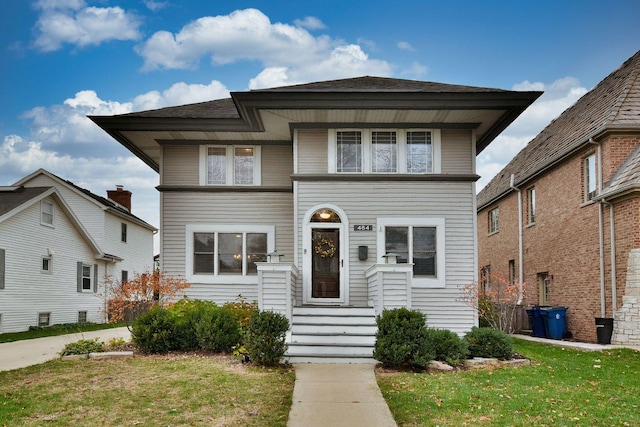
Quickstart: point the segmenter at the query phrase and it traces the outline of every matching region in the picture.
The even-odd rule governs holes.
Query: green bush
[[[404,308],[389,310],[384,310],[382,314],[376,318],[378,327],[373,357],[387,367],[396,367],[426,368],[436,355],[430,345],[426,324],[426,316],[421,312]]]
[[[468,353],[468,343],[452,331],[443,329],[428,329],[427,333],[430,345],[434,351],[435,355],[435,360],[442,361],[452,366],[457,366],[462,364],[467,359]]]
[[[240,339],[240,332],[239,323],[230,312],[217,307],[213,308],[209,307],[203,311],[198,322],[195,326],[196,335],[198,343],[201,349],[216,352],[230,352]]]
[[[285,341],[286,333],[289,328],[289,320],[282,314],[270,311],[254,311],[251,316],[248,327],[245,347],[251,361],[259,365],[268,366],[274,366],[279,364],[286,351],[287,347]]]
[[[200,322],[203,315],[206,311],[218,309],[217,305],[213,302],[201,300],[194,300],[185,298],[173,306],[169,311],[175,315],[175,324],[176,340],[178,341],[180,350],[187,351],[200,349],[200,345],[197,334],[197,326]]]
[[[180,337],[176,330],[176,316],[168,310],[164,308],[157,306],[149,311],[138,316],[134,321],[131,328],[132,342],[142,353],[164,353],[181,348]]]
[[[466,334],[464,339],[467,341],[469,348],[469,353],[471,357],[482,357],[497,358],[501,360],[507,360],[512,358],[513,354],[512,338],[507,334],[494,328],[474,327],[471,331]]]
[[[80,355],[92,353],[97,352],[101,352],[105,351],[106,346],[104,342],[100,342],[97,337],[94,339],[82,339],[76,342],[67,344],[63,349],[60,354],[61,356],[74,355]]]
[[[240,325],[240,330],[241,336],[239,344],[243,344],[247,333],[248,327],[252,314],[258,310],[257,302],[247,302],[240,294],[236,300],[236,301],[226,303],[221,307],[225,310],[231,313]]]

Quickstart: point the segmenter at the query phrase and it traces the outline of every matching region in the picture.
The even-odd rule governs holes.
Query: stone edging
[[[118,351],[114,352],[101,352],[85,354],[73,355],[62,356],[61,359],[63,361],[69,361],[87,359],[103,359],[120,358],[124,358],[133,357],[133,351]]]

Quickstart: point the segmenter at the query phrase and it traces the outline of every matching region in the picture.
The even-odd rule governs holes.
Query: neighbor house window
[[[584,183],[584,193],[585,201],[592,200],[596,195],[596,161],[595,163],[596,157],[594,153],[584,159],[583,167]]]
[[[83,292],[93,290],[95,293],[97,290],[97,276],[98,268],[96,264],[86,264],[82,262],[77,262],[77,292]]]
[[[78,323],[87,323],[87,311],[79,311],[78,314]]]
[[[82,289],[85,290],[90,290],[91,288],[91,266],[87,265],[83,265],[82,270]]]
[[[508,269],[509,267],[509,282],[511,285],[515,284],[516,278],[516,273],[515,260],[509,260]]]
[[[527,216],[528,224],[534,224],[536,217],[536,194],[535,187],[532,187],[527,190]]]
[[[390,219],[378,219],[379,239],[379,247],[383,249],[380,256],[390,252],[398,255],[397,263],[413,263],[413,285],[417,287],[422,286],[444,286],[444,253],[444,220],[440,218]]]
[[[52,269],[52,258],[50,257],[43,257],[42,260],[42,267],[41,271],[45,273],[51,273]]]
[[[360,131],[338,131],[336,135],[337,155],[336,163],[337,167],[337,172],[361,172],[362,170],[363,157],[362,148],[362,135]]]
[[[260,177],[260,157],[261,151],[259,146],[230,146],[203,146],[201,149],[201,164],[200,183],[203,185],[259,185],[261,180]]]
[[[274,226],[214,226],[188,225],[187,230],[187,244],[191,249],[187,255],[188,275],[197,276],[199,281],[214,283],[218,282],[241,283],[253,283],[257,274],[257,263],[266,261],[266,255],[274,249]]]
[[[539,287],[539,305],[549,305],[550,296],[551,278],[547,272],[543,273],[538,273],[537,276]]]
[[[126,270],[122,270],[121,273],[121,283],[123,284],[127,283],[129,279],[128,278],[128,271]]]
[[[49,312],[42,312],[38,313],[38,326],[40,327],[49,326],[50,324],[51,313]]]
[[[333,130],[329,132],[329,173],[390,173],[413,174],[440,173],[439,155],[440,137],[440,130],[407,130],[403,129],[381,130],[361,129],[363,130]]]
[[[41,224],[46,225],[53,225],[54,217],[54,207],[53,203],[46,201],[42,201],[41,206]]]
[[[487,265],[480,268],[480,283],[481,291],[486,294],[490,291],[491,277],[491,265]]]
[[[127,242],[127,224],[125,223],[121,223],[121,242]]]
[[[499,208],[496,208],[488,212],[488,228],[489,234],[497,233],[499,230]]]

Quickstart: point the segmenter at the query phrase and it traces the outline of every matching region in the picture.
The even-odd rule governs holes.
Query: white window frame
[[[247,275],[243,271],[243,275],[221,274],[218,273],[217,258],[218,260],[217,245],[214,249],[214,273],[194,273],[193,268],[194,256],[193,252],[194,244],[194,233],[262,233],[267,234],[267,253],[275,251],[275,226],[267,225],[221,225],[199,224],[186,224],[186,256],[185,263],[186,280],[193,283],[216,284],[247,284],[258,285],[258,275]],[[243,243],[243,253],[246,252],[246,247]]]
[[[94,271],[94,266],[90,264],[84,264],[83,262],[83,270],[81,279],[82,281],[82,292],[93,292],[94,279],[93,278],[94,274],[93,269]],[[89,283],[89,288],[85,288],[84,285],[85,281],[84,280],[86,277],[84,273],[85,266],[89,268],[89,277],[88,275]]]
[[[41,272],[47,274],[52,274],[53,270],[53,260],[51,256],[44,256],[42,257],[41,266]],[[47,261],[48,263],[48,267],[46,270],[44,267],[44,262]]]
[[[38,326],[41,327],[51,326],[51,312],[38,312],[38,316],[37,323],[38,321]],[[45,316],[46,316],[47,322],[46,324],[42,324],[41,319]]]
[[[528,224],[531,225],[535,224],[536,218],[536,190],[534,186],[527,189],[527,216]]]
[[[446,285],[446,243],[445,238],[446,234],[444,218],[426,218],[378,218],[377,223],[377,252],[378,260],[382,260],[385,250],[385,230],[386,226],[393,227],[436,227],[436,277],[412,277],[412,287],[419,288],[444,288]],[[413,242],[409,237],[409,253],[411,257],[413,253],[412,246]]]
[[[495,234],[499,232],[499,207],[497,207],[488,211],[488,234],[490,235]]]
[[[49,227],[54,227],[55,219],[55,207],[54,203],[49,201],[45,200],[41,201],[41,213],[40,217],[41,225],[43,225]],[[45,221],[45,215],[50,215],[51,219],[51,222]],[[45,210],[45,206],[50,206],[50,212],[46,212]]]
[[[202,186],[257,186],[261,185],[261,146],[257,145],[221,145],[211,144],[200,146],[199,165],[199,184]],[[209,184],[207,181],[207,163],[208,147],[221,148],[226,149],[226,178],[224,184]],[[235,148],[249,148],[253,149],[254,166],[253,173],[253,184],[235,184]]]
[[[589,202],[593,200],[597,194],[597,180],[596,157],[595,153],[584,158],[583,163],[584,185],[584,201]]]
[[[335,128],[328,131],[328,173],[335,173],[347,175],[354,174],[381,174],[376,172],[372,172],[372,140],[371,135],[373,131],[384,132],[396,132],[397,156],[397,165],[396,172],[384,172],[384,174],[409,174],[407,171],[407,147],[406,138],[407,132],[431,132],[432,159],[431,172],[419,173],[410,173],[410,175],[428,175],[441,173],[441,134],[440,129],[422,128],[399,129],[395,128],[372,128],[368,129],[356,128]],[[362,142],[362,159],[361,172],[337,172],[337,132],[350,132],[356,131],[361,132]]]

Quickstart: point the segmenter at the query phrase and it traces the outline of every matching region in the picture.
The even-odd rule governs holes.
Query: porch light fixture
[[[280,258],[284,256],[284,254],[280,253],[276,250],[275,251],[267,254],[267,261],[270,263],[278,263],[280,262]]]
[[[400,255],[400,254],[389,252],[382,256],[386,260],[386,264],[397,264],[397,259]]]
[[[330,218],[331,217],[331,213],[327,211],[322,211],[319,215],[321,219],[326,220]]]

